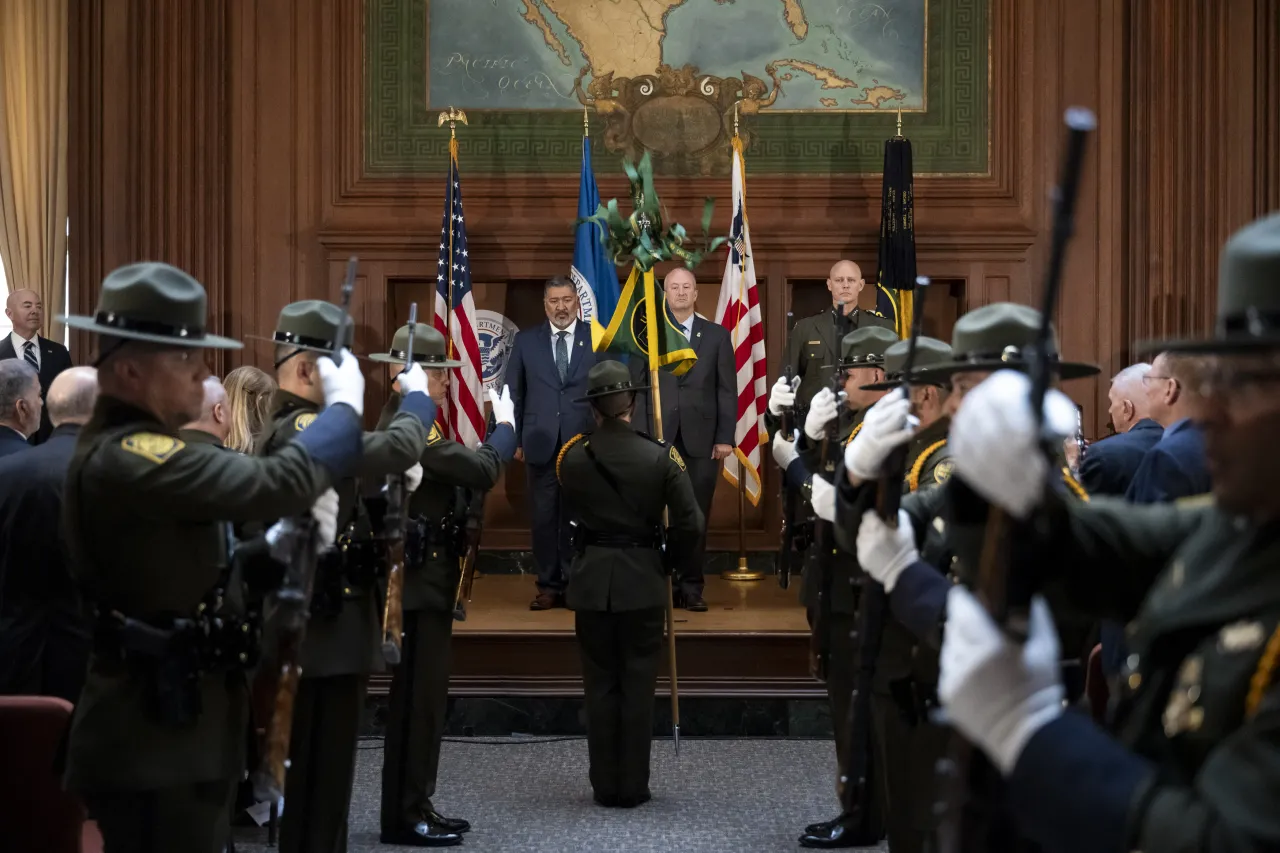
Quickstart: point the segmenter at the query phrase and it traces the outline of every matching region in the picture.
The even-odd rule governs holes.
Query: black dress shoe
[[[454,846],[462,843],[463,839],[460,833],[448,831],[443,827],[430,821],[424,821],[419,823],[412,828],[395,832],[383,832],[380,836],[380,843],[396,845],[423,847],[441,847]]]
[[[611,808],[617,807],[619,804],[618,796],[611,794],[600,794],[598,793],[593,795],[594,802],[602,807]]]
[[[471,830],[471,826],[467,820],[446,817],[433,810],[426,812],[425,817],[427,821],[446,831],[461,834],[467,833]]]
[[[617,799],[617,806],[621,808],[634,808],[645,803],[649,802],[652,798],[651,792],[647,790],[640,795],[630,796],[619,796]]]
[[[804,830],[804,835],[811,835],[829,832],[832,827],[839,822],[840,818],[838,817],[832,819],[807,825]]]
[[[880,839],[872,836],[872,834],[836,821],[826,829],[818,832],[807,833],[799,838],[800,847],[819,849],[828,849],[870,847],[878,845]]]
[[[702,596],[695,593],[684,595],[684,609],[691,612],[708,612],[708,606]]]

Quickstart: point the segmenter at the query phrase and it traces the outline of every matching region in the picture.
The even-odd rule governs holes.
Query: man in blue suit
[[[1151,364],[1139,363],[1123,369],[1113,378],[1109,392],[1109,417],[1116,434],[1088,446],[1080,471],[1080,482],[1089,494],[1124,496],[1145,455],[1162,438],[1164,426],[1149,416],[1150,396],[1146,379],[1151,370]]]
[[[506,373],[515,406],[517,455],[526,464],[534,555],[538,575],[536,596],[529,609],[545,610],[564,605],[564,591],[572,556],[569,519],[563,507],[555,468],[560,449],[571,437],[594,429],[594,420],[589,403],[574,401],[585,396],[587,375],[597,359],[592,347],[590,327],[578,321],[579,303],[574,285],[566,276],[555,276],[544,284],[544,308],[549,322],[521,331],[515,336]]]
[[[1205,453],[1203,433],[1196,423],[1204,403],[1200,390],[1206,378],[1204,359],[1198,356],[1162,353],[1154,360],[1151,371],[1144,381],[1153,387],[1153,416],[1165,426],[1163,436],[1144,457],[1126,493],[1126,499],[1136,503],[1162,503],[1209,492],[1211,487]]]
[[[28,439],[38,431],[41,423],[43,404],[39,375],[34,367],[22,359],[0,360],[0,458],[29,448]]]

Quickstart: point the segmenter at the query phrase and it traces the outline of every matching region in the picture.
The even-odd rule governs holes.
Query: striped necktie
[[[23,354],[24,360],[32,366],[38,373],[40,366],[35,351],[35,344],[31,341],[27,341],[24,346],[24,350]]]

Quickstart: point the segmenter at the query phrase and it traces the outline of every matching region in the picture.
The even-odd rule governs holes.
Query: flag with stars
[[[739,477],[745,472],[745,493],[753,506],[758,504],[761,492],[761,447],[768,439],[763,419],[767,404],[766,360],[761,309],[745,209],[745,168],[741,138],[734,136],[733,143],[732,198],[734,215],[729,242],[729,252],[716,311],[716,322],[729,330],[734,349],[737,399],[737,415],[734,453],[724,460],[723,474],[735,487],[739,487]]]
[[[476,321],[476,311],[472,287],[455,139],[450,144],[450,166],[439,246],[435,308],[433,325],[448,341],[449,357],[464,362],[461,367],[453,368],[447,403],[440,415],[448,436],[470,447],[475,447],[486,432],[480,371],[481,358]]]

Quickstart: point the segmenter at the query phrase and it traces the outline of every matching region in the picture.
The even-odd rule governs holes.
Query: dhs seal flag
[[[478,339],[481,355],[483,388],[487,391],[492,388],[501,390],[512,342],[519,329],[512,321],[500,313],[483,309],[476,312]]]

